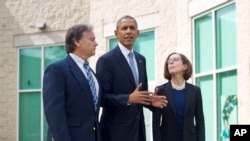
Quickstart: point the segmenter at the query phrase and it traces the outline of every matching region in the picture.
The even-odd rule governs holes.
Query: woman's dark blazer
[[[205,123],[204,119],[203,108],[201,92],[200,88],[191,84],[187,83],[186,84],[186,93],[184,117],[183,130],[183,141],[205,141]],[[167,107],[163,108],[164,109],[155,108],[153,111],[153,140],[156,141],[176,141],[176,111],[174,102],[173,91],[172,87],[170,82],[168,82],[164,84],[159,86],[159,95],[164,95],[167,97],[168,103]]]

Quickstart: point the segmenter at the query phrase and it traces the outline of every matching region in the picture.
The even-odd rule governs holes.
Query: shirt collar
[[[118,41],[118,45],[122,53],[126,58],[131,51],[134,52],[133,49],[131,50],[128,49],[119,42]]]
[[[77,64],[80,68],[81,65],[82,67],[85,62],[85,60],[84,60],[78,56],[72,53],[69,53],[69,54],[72,58]]]

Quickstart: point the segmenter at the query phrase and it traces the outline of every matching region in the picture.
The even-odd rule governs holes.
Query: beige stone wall
[[[236,13],[237,29],[237,60],[238,68],[237,72],[238,76],[238,99],[239,101],[238,106],[239,104],[238,113],[238,120],[239,124],[250,124],[250,118],[249,120],[250,114],[250,1],[248,0],[240,0],[242,1],[237,1],[236,7],[237,11]]]
[[[70,26],[74,24],[81,23],[89,21],[89,16],[90,6],[88,0],[63,0],[65,1],[57,0],[47,0],[43,1],[39,0],[0,0],[0,141],[13,141],[17,140],[17,111],[18,97],[17,99],[18,88],[17,84],[18,78],[18,71],[17,73],[18,65],[18,46],[24,45],[29,46],[43,44],[48,44],[61,42],[61,36],[66,29]],[[35,27],[37,23],[46,23],[47,26],[45,31],[39,29]],[[63,39],[64,42],[64,36]]]
[[[16,136],[16,115],[17,109],[16,111],[17,95],[16,91],[17,85],[16,79],[17,77],[17,71],[16,73],[17,67],[17,54],[16,56],[17,50],[13,48],[13,34],[18,31],[16,29],[18,25],[14,18],[5,4],[6,0],[1,0],[0,3],[0,140],[4,140],[8,141],[15,140]]]

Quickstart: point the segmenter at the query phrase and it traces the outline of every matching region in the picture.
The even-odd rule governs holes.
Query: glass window
[[[235,12],[235,6],[234,4],[218,10],[215,14],[216,18],[216,59],[216,68],[218,69],[228,67],[235,65],[236,65],[236,24],[235,17],[236,19]]]
[[[26,92],[24,93],[20,93],[19,100],[19,141],[35,140],[38,141],[40,140],[40,134],[41,126],[40,128],[41,112],[41,93],[39,92]]]
[[[217,88],[218,108],[218,114],[219,119],[217,119],[219,122],[218,129],[221,129],[220,133],[221,135],[221,140],[223,140],[225,138],[229,138],[229,124],[237,124],[237,107],[236,109],[237,103],[237,71],[235,70],[231,70],[233,71],[228,71],[220,73],[217,74],[217,82],[218,90]]]
[[[19,64],[21,64],[20,66],[19,73],[20,71],[19,78],[20,82],[19,83],[19,88],[22,89],[39,89],[41,86],[41,48],[30,48],[26,49],[20,49],[20,60]]]
[[[235,4],[233,3],[224,6],[224,7],[215,9],[210,11],[207,15],[200,16],[194,19],[194,41],[195,45],[194,46],[195,57],[194,61],[196,65],[195,66],[195,81],[196,85],[200,86],[203,96],[203,102],[205,118],[206,134],[206,140],[210,140],[225,141],[229,140],[229,124],[237,124],[237,79],[236,40],[236,25]]]
[[[211,111],[211,110],[216,109],[216,102],[213,101],[217,98],[215,96],[211,90],[215,89],[214,88],[213,83],[213,75],[206,75],[208,76],[197,77],[196,80],[196,85],[197,85],[201,88],[203,104],[204,113],[205,121],[206,135],[210,135],[208,136],[206,136],[206,140],[210,141],[214,140],[215,135],[214,130],[209,130],[211,129],[215,129],[214,124],[216,121],[216,113],[212,112]]]
[[[49,64],[65,57],[66,56],[66,52],[63,45],[55,45],[53,46],[39,47],[21,48],[19,51],[19,124],[19,130],[18,128],[19,136],[19,141],[35,140],[36,141],[47,141],[47,132],[48,126],[45,118],[43,114],[42,99],[42,83],[43,73],[46,68]]]
[[[66,50],[65,50],[63,45],[59,45],[57,46],[49,46],[45,48],[44,49],[44,69],[46,69],[48,65],[52,63],[65,57],[66,55]]]
[[[195,69],[196,73],[200,73],[208,71],[211,71],[213,68],[213,63],[212,46],[213,42],[212,37],[212,19],[211,14],[207,14],[207,15],[201,17],[197,19],[195,19],[195,60],[195,65],[196,63]]]

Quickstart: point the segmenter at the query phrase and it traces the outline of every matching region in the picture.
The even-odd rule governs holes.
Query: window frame
[[[219,114],[218,113],[221,105],[219,105],[217,100],[219,96],[222,96],[220,94],[216,94],[219,92],[217,91],[218,85],[217,83],[218,75],[222,74],[226,72],[236,71],[236,77],[238,77],[237,71],[238,69],[237,65],[237,61],[236,59],[236,64],[228,67],[222,68],[216,68],[217,66],[216,61],[217,63],[216,56],[216,30],[216,11],[217,11],[226,7],[233,4],[235,5],[237,4],[233,1],[232,1],[214,8],[199,15],[198,16],[192,17],[192,32],[193,30],[192,37],[193,44],[192,49],[193,56],[192,63],[193,61],[193,66],[196,67],[196,58],[195,31],[195,20],[200,18],[209,14],[211,14],[212,18],[211,17],[212,25],[212,70],[210,71],[196,73],[196,68],[192,69],[194,70],[193,77],[193,83],[197,85],[196,79],[199,78],[206,77],[211,75],[212,76],[213,90],[212,89],[213,99],[214,103],[211,104],[215,104],[213,110],[212,108],[213,115],[217,115],[214,117],[212,117],[215,122],[213,123],[213,127],[217,129],[215,129],[213,131],[214,135],[213,140],[218,141],[222,140],[221,139],[220,131],[221,130],[217,131],[218,129],[217,128],[220,127],[221,121],[219,120],[223,117],[218,117]],[[204,98],[203,97],[203,106],[205,102]],[[237,51],[237,47],[236,45],[236,49]]]
[[[57,44],[53,44],[41,45],[33,46],[19,47],[17,57],[18,55],[17,62],[18,66],[17,67],[17,115],[16,122],[17,120],[16,133],[16,140],[19,141],[20,135],[20,105],[20,97],[21,93],[40,93],[41,98],[40,99],[40,120],[40,141],[45,141],[48,140],[44,138],[47,133],[47,131],[45,134],[44,127],[45,123],[44,123],[46,120],[44,113],[43,104],[42,92],[43,82],[43,77],[45,69],[44,64],[45,64],[44,59],[45,61],[45,48],[48,47],[53,47],[64,46],[65,48],[65,44],[59,43]],[[36,89],[20,89],[20,84],[19,86],[20,78],[20,50],[25,49],[31,49],[34,48],[41,48],[41,59],[40,57],[41,63],[41,77],[40,88]]]

